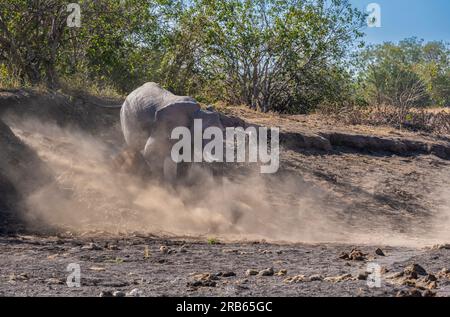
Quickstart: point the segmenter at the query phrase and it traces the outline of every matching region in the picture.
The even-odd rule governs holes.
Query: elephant
[[[224,130],[219,114],[213,111],[208,111],[202,110],[199,104],[194,98],[186,96],[178,96],[164,89],[159,84],[152,82],[148,82],[138,88],[128,95],[122,106],[120,114],[120,121],[123,134],[128,148],[133,152],[142,154],[153,175],[162,177],[169,181],[176,179],[179,172],[178,166],[171,158],[171,148],[174,142],[171,138],[171,133],[174,128],[179,127],[185,127],[192,130],[194,120],[198,118],[204,121],[203,130],[210,126],[214,126]]]

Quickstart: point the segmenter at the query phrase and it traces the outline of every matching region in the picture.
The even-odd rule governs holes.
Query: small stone
[[[438,286],[437,281],[431,281],[433,282],[429,282],[427,285],[427,288],[431,290],[432,289],[437,289]]]
[[[21,273],[17,275],[13,274],[10,276],[9,280],[12,281],[25,281],[29,280],[29,277],[27,273]]]
[[[219,279],[220,278],[215,275],[213,275],[209,273],[202,273],[193,276],[194,281],[192,282],[188,282],[187,285],[189,287],[216,287],[216,282],[214,281]]]
[[[216,282],[214,281],[194,281],[192,282],[188,282],[187,285],[189,287],[216,287]]]
[[[436,293],[430,290],[425,290],[422,295],[424,297],[435,297],[436,295]]]
[[[252,269],[248,269],[245,274],[247,276],[254,276],[259,274],[259,271]]]
[[[160,248],[160,252],[164,254],[168,254],[169,252],[169,248],[166,246],[161,246]]]
[[[285,279],[284,282],[287,283],[298,283],[306,281],[306,277],[303,275],[295,275],[297,276],[290,277]]]
[[[436,275],[441,278],[445,278],[450,279],[450,269],[446,268],[444,268]]]
[[[381,256],[385,256],[385,254],[382,249],[378,248],[375,250],[375,254]]]
[[[324,281],[330,282],[332,283],[336,283],[353,279],[353,276],[350,274],[344,274],[344,275],[333,277],[328,277],[324,278]]]
[[[237,275],[233,272],[231,271],[227,272],[226,272],[222,274],[222,277],[228,278],[226,277],[233,277]]]
[[[103,248],[97,244],[92,242],[88,244],[83,246],[81,249],[84,250],[102,250]]]
[[[339,259],[348,260],[350,259],[349,254],[345,252],[344,252],[339,255]]]
[[[117,245],[113,244],[108,244],[107,248],[108,250],[115,251],[120,250],[120,249]]]
[[[418,275],[426,276],[427,274],[426,270],[421,266],[418,264],[412,264],[404,269],[404,273],[407,275],[415,274]]]
[[[323,281],[324,277],[322,275],[318,274],[314,275],[312,275],[307,279],[311,282],[316,281]]]
[[[272,268],[268,268],[266,269],[265,269],[259,272],[259,275],[262,276],[273,276],[274,274],[274,269]]]
[[[219,278],[216,274],[204,273],[200,273],[202,274],[197,274],[193,276],[193,279],[196,280],[204,281],[219,280]]]
[[[113,297],[124,297],[127,295],[122,291],[116,291],[112,293]]]
[[[433,282],[437,281],[437,277],[436,276],[432,274],[428,274],[425,278],[425,281],[428,282]]]
[[[286,269],[282,269],[280,270],[274,275],[279,276],[286,276],[288,271]]]
[[[369,272],[360,272],[357,277],[358,280],[367,280],[368,276],[369,276]]]
[[[396,297],[422,297],[422,293],[417,289],[411,289],[413,290],[405,291],[399,291],[396,295]]]
[[[126,297],[141,297],[142,295],[141,291],[138,289],[136,288],[132,290],[126,294]]]
[[[366,254],[365,254],[361,251],[357,249],[353,249],[350,254],[349,256],[350,260],[357,261],[364,261],[366,258]]]

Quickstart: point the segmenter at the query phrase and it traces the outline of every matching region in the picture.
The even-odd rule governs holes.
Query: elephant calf
[[[127,97],[121,109],[120,117],[123,134],[129,150],[142,154],[145,160],[149,166],[153,175],[162,176],[169,180],[173,180],[177,174],[177,164],[171,160],[171,150],[173,142],[170,138],[172,130],[177,127],[184,127],[192,129],[194,119],[199,118],[206,119],[207,125],[203,127],[204,129],[213,125],[223,129],[219,115],[216,113],[201,110],[200,106],[193,98],[185,96],[177,96],[162,88],[156,83],[149,82],[145,84],[134,91]]]

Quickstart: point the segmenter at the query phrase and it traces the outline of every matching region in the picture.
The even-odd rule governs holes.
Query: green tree
[[[343,72],[346,54],[356,39],[361,36],[360,30],[365,16],[350,6],[346,0],[334,0],[330,1],[314,0],[297,1],[293,0],[194,0],[187,5],[171,40],[171,45],[163,67],[168,85],[178,91],[195,91],[205,99],[223,99],[234,104],[244,104],[253,109],[293,112],[310,110],[326,98],[335,96],[323,91],[336,84],[327,74],[333,73],[333,79],[346,77]]]

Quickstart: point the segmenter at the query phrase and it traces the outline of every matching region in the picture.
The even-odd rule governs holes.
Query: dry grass
[[[435,108],[411,109],[405,112],[401,112],[398,108],[390,105],[378,105],[366,108],[362,108],[349,106],[338,109],[330,109],[324,108],[320,109],[319,114],[346,124],[355,125],[389,126],[399,129],[404,129],[414,131],[421,131],[436,134],[450,134],[450,109],[442,108]]]

